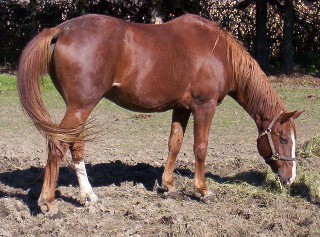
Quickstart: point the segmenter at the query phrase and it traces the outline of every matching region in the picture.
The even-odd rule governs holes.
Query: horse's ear
[[[300,111],[295,111],[295,113],[292,117],[292,119],[296,119],[304,112],[306,111],[304,110]]]
[[[286,113],[282,113],[279,117],[279,120],[281,124],[283,124],[287,122],[290,118],[295,119],[297,119],[304,111],[304,110],[302,111],[295,111]]]

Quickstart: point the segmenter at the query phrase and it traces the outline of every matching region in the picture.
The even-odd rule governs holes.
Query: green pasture
[[[0,106],[20,106],[19,104],[19,100],[17,92],[17,85],[16,76],[4,74],[0,75]],[[41,87],[44,93],[43,94],[44,98],[49,107],[56,105],[57,106],[61,106],[63,102],[54,87],[54,86],[49,78],[50,77],[44,77],[41,82]]]
[[[210,183],[213,180],[208,179],[208,184],[213,187],[218,186],[227,189],[235,194],[252,197],[259,195],[263,196],[268,194],[289,196],[293,193],[300,195],[304,195],[306,188],[310,199],[320,203],[320,167],[314,167],[310,170],[305,164],[304,159],[312,160],[319,164],[320,154],[320,140],[318,136],[320,128],[318,127],[320,115],[320,88],[314,87],[312,84],[291,86],[279,84],[274,84],[274,87],[290,110],[304,110],[306,111],[298,121],[300,129],[309,129],[303,133],[311,136],[298,144],[297,154],[300,154],[299,171],[294,185],[289,189],[281,187],[277,179],[268,168],[265,172],[265,184],[261,187],[250,186],[246,183],[227,183],[222,184]],[[235,127],[255,126],[251,119],[239,105],[230,98],[226,98],[222,105],[218,107],[213,126],[221,128],[223,133],[225,129],[229,129]],[[20,109],[20,105],[16,89],[16,77],[9,75],[0,75],[0,108],[2,114],[8,113],[12,110]],[[51,112],[63,114],[60,109],[65,107],[63,101],[48,77],[46,77],[41,80],[43,91],[43,97]],[[134,117],[135,113],[129,112],[105,100],[97,106],[96,110],[118,111],[117,113],[127,114],[128,118]],[[21,121],[26,119],[23,115],[19,118],[1,119],[0,130],[5,131],[14,127],[24,126]],[[144,126],[156,127],[160,127],[164,124],[170,124],[171,118],[171,113],[167,112],[158,115],[149,123]],[[136,120],[135,123],[144,123],[144,120]],[[143,130],[139,133],[143,133],[146,130]]]

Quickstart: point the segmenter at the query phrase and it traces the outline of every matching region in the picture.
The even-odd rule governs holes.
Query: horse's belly
[[[175,99],[171,97],[169,99],[165,94],[150,92],[143,92],[135,93],[128,91],[124,91],[117,87],[113,87],[106,95],[105,97],[116,104],[126,109],[138,112],[160,112],[165,111],[171,109],[175,106]]]

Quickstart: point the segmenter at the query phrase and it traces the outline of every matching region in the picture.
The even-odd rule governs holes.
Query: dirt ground
[[[282,192],[271,187],[266,182],[267,166],[258,155],[255,142],[257,133],[254,123],[243,110],[228,98],[218,109],[212,126],[206,166],[206,178],[208,186],[216,193],[216,199],[208,204],[201,203],[198,195],[193,188],[194,157],[192,151],[192,121],[190,121],[182,148],[177,161],[175,176],[176,187],[184,193],[185,198],[181,200],[168,199],[156,191],[157,185],[161,183],[161,177],[167,154],[167,144],[170,127],[171,113],[141,115],[124,110],[106,101],[100,103],[94,112],[94,116],[103,132],[100,137],[86,144],[86,165],[91,184],[99,198],[99,202],[92,206],[82,206],[79,200],[78,186],[75,174],[64,165],[60,170],[59,182],[56,193],[60,213],[52,217],[43,215],[37,207],[37,202],[41,189],[43,168],[46,162],[46,148],[44,140],[24,116],[17,101],[1,103],[0,136],[0,236],[320,236],[320,205],[308,193],[308,188],[301,185],[294,185],[289,192]],[[305,79],[289,80],[285,78],[271,78],[281,97],[291,108],[296,109],[295,100],[302,101],[308,108],[304,115],[297,123],[299,143],[320,132],[319,124],[320,96],[318,79]],[[320,161],[316,159],[298,159],[298,174],[300,170],[320,171]],[[64,111],[63,103],[54,101],[50,109],[54,117],[60,118]],[[0,95],[0,100],[6,101],[6,93]],[[300,94],[299,88],[307,94]],[[311,97],[307,97],[309,88]],[[291,90],[299,93],[291,94]]]

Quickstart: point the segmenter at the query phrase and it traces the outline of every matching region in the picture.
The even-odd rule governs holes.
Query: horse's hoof
[[[53,202],[51,203],[41,200],[39,200],[38,203],[38,205],[41,211],[44,215],[49,217],[51,219],[55,219],[60,218],[62,217],[58,207]]]
[[[47,213],[45,213],[45,217],[46,216],[50,219],[60,219],[62,218],[62,214],[61,214],[60,210],[57,205],[52,205]]]
[[[47,205],[48,204],[43,203],[45,204],[38,204],[39,207],[42,213],[45,214],[49,211],[49,209]]]
[[[186,199],[184,195],[180,192],[176,191],[171,191],[173,192],[166,192],[164,193],[164,197],[167,198],[177,200],[184,200]]]
[[[43,214],[47,213],[49,210],[51,206],[51,204],[46,201],[46,200],[41,197],[43,196],[40,196],[38,200],[38,206]]]
[[[208,194],[207,194],[199,199],[201,200],[200,201],[207,204],[208,203],[212,202],[216,200],[216,195],[212,192],[209,191]]]
[[[81,193],[80,195],[82,204],[83,202],[85,206],[88,206],[93,204],[97,202],[99,198],[98,197],[92,190],[91,192],[87,193]]]

